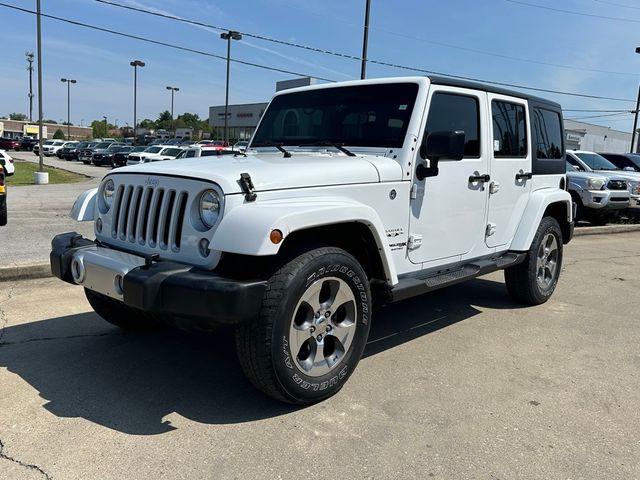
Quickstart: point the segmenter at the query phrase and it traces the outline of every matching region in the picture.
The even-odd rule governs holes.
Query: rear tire
[[[238,327],[236,331],[236,347],[242,369],[254,386],[277,400],[300,405],[317,403],[335,394],[340,390],[356,367],[365,348],[370,326],[371,298],[369,283],[363,269],[351,255],[341,249],[325,247],[312,250],[295,258],[281,268],[269,279],[259,315]]]
[[[108,322],[125,330],[137,331],[154,329],[159,326],[150,316],[141,311],[127,306],[122,302],[85,288],[85,294],[88,301],[95,312],[102,318]]]
[[[553,217],[544,217],[541,221],[525,260],[521,264],[505,269],[505,280],[507,289],[511,297],[518,302],[530,305],[538,305],[546,302],[552,295],[556,287],[562,266],[563,251],[562,234],[558,222]]]
[[[0,195],[0,226],[4,226],[7,225],[8,221],[7,205],[6,200],[6,195]]]

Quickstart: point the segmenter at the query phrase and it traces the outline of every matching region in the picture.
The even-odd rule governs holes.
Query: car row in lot
[[[599,154],[595,152],[575,150],[567,150],[566,155],[567,177],[568,189],[576,206],[576,220],[586,220],[595,225],[602,225],[617,217],[622,211],[628,208],[640,211],[640,155],[628,154]],[[613,163],[605,157],[614,158],[617,163]]]

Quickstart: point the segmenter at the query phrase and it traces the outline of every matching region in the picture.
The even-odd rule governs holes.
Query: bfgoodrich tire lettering
[[[273,398],[295,404],[310,404],[323,400],[338,392],[353,372],[361,357],[368,337],[370,323],[371,297],[368,280],[364,271],[353,257],[341,249],[327,247],[316,249],[301,255],[285,265],[269,279],[259,316],[238,327],[236,337],[238,357],[245,374],[255,386]]]
[[[524,262],[520,264],[505,270],[505,280],[508,292],[512,297],[519,302],[531,305],[541,304],[547,301],[553,293],[557,284],[562,266],[563,251],[562,236],[558,222],[553,217],[544,217],[541,221],[526,258]]]

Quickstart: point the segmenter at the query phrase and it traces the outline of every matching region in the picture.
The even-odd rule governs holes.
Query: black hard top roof
[[[547,99],[531,95],[521,92],[507,89],[483,83],[441,76],[435,76],[427,75],[432,84],[443,85],[466,88],[481,90],[493,93],[511,96],[544,104],[561,110],[561,105]]]

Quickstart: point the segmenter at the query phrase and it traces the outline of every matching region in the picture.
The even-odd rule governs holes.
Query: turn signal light
[[[275,229],[271,231],[270,235],[270,239],[273,244],[278,244],[282,241],[283,237],[283,233],[279,230]]]

